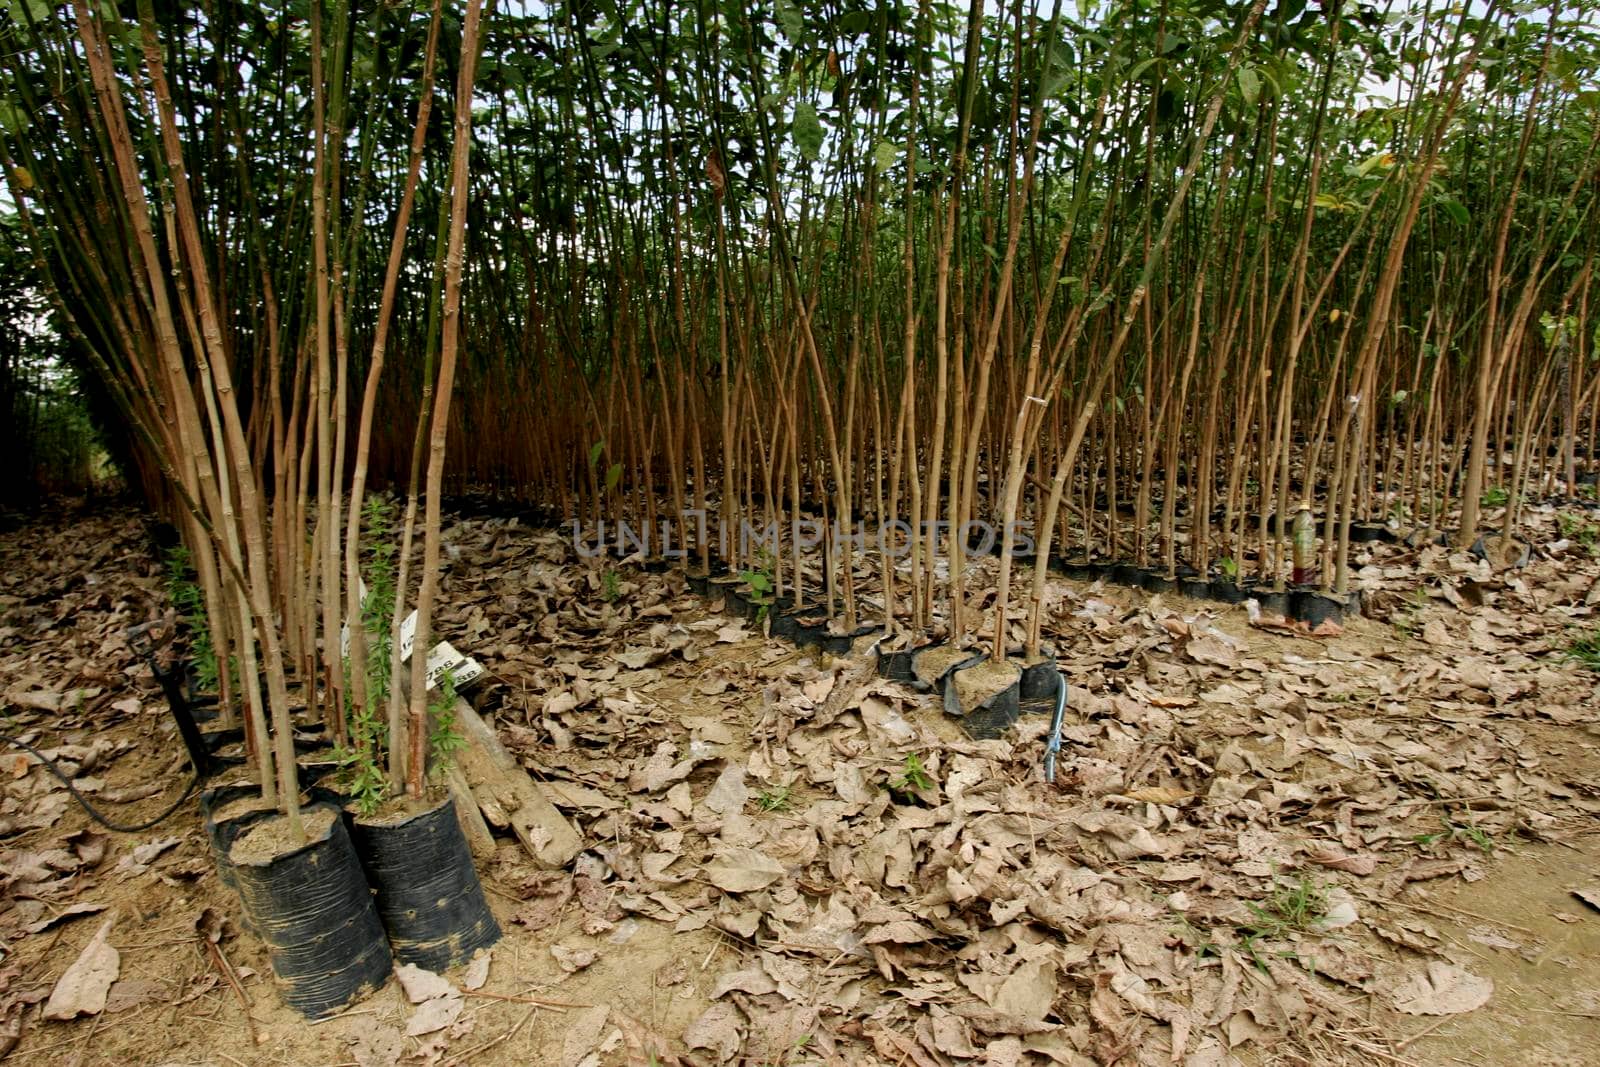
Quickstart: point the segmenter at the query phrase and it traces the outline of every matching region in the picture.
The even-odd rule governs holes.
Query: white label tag
[[[426,668],[426,684],[428,689],[435,689],[446,671],[450,671],[457,691],[462,691],[482,677],[484,670],[477,661],[460,653],[447,641],[440,641],[428,654]]]
[[[409,660],[414,646],[417,621],[417,613],[415,609],[402,621],[400,636],[400,658],[402,662]]]

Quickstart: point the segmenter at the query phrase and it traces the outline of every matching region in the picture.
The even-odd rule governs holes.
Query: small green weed
[[[1495,508],[1502,507],[1508,504],[1510,500],[1510,493],[1502,486],[1492,486],[1483,492],[1480,499],[1481,506],[1485,508]]]
[[[343,781],[348,794],[358,814],[364,818],[374,814],[389,794],[390,782],[377,761],[371,754],[371,747],[359,747],[353,748],[336,747],[335,756],[341,766]]]
[[[1591,557],[1600,556],[1600,526],[1583,516],[1565,512],[1557,513],[1557,520],[1559,531],[1562,537],[1575,542],[1585,549]]]
[[[1231,557],[1224,557],[1218,560],[1217,565],[1218,569],[1229,582],[1236,582],[1239,574],[1239,565],[1237,561]]]
[[[1270,938],[1265,932],[1250,930],[1241,933],[1239,946],[1258,970],[1264,974],[1270,973],[1269,956],[1262,949],[1261,942]],[[1316,968],[1313,960],[1291,950],[1284,950],[1271,954],[1272,957],[1298,964],[1310,973],[1315,974]]]
[[[1253,917],[1253,922],[1234,928],[1239,940],[1238,947],[1262,973],[1269,973],[1269,955],[1264,949],[1264,943],[1284,940],[1297,933],[1321,933],[1321,922],[1328,916],[1330,906],[1328,887],[1303,874],[1292,882],[1278,881],[1268,896],[1260,902],[1246,904]],[[1291,949],[1270,953],[1270,957],[1290,961],[1315,974],[1314,962]]]
[[[336,749],[346,787],[359,815],[371,816],[391,794],[392,787],[385,772],[383,755],[389,742],[385,711],[389,694],[391,658],[391,635],[390,622],[395,596],[395,548],[393,536],[394,504],[380,495],[369,495],[362,506],[363,541],[366,557],[363,570],[366,593],[362,601],[360,619],[367,651],[365,672],[367,701],[365,709],[355,709],[352,692],[347,688],[344,697],[350,746]],[[347,674],[352,669],[348,658],[344,659]]]
[[[787,811],[790,807],[792,794],[792,786],[783,785],[760,791],[755,798],[757,806],[762,812],[775,813]]]
[[[1329,905],[1326,887],[1305,875],[1301,875],[1294,882],[1276,885],[1270,894],[1261,902],[1247,904],[1254,918],[1254,922],[1240,930],[1248,943],[1260,938],[1277,939],[1292,933],[1312,930],[1320,919],[1326,916]]]
[[[1192,951],[1197,958],[1220,957],[1223,949],[1214,938],[1210,930],[1203,930],[1195,926],[1186,915],[1179,913],[1177,917],[1178,926],[1173,932],[1176,939]]]
[[[1578,663],[1591,671],[1600,672],[1600,627],[1575,635],[1565,649],[1565,659]]]
[[[603,573],[601,596],[608,603],[614,603],[621,595],[621,581],[619,572],[614,569],[609,569]]]
[[[889,780],[888,787],[893,792],[901,794],[911,794],[932,789],[935,784],[919,754],[913,753],[906,756],[902,768],[902,773]]]
[[[1492,854],[1496,846],[1491,834],[1474,824],[1464,824],[1455,822],[1448,816],[1441,816],[1442,828],[1436,832],[1414,835],[1413,840],[1423,851],[1432,851],[1442,844],[1448,845],[1459,840],[1463,840],[1476,847],[1486,855]]]
[[[429,705],[431,725],[428,743],[428,755],[429,773],[437,778],[443,774],[453,754],[465,746],[465,738],[457,726],[454,708],[457,695],[453,673],[447,669],[438,683],[439,697]]]
[[[770,552],[763,547],[758,547],[756,564],[752,567],[741,570],[738,578],[748,586],[751,593],[750,600],[758,605],[757,620],[764,620],[769,612],[775,587],[774,574],[774,560]]]
[[[1421,631],[1423,623],[1422,616],[1429,603],[1429,595],[1424,587],[1418,586],[1406,600],[1406,606],[1395,614],[1392,622],[1396,635],[1403,640],[1408,640],[1414,637]]]
[[[184,622],[189,638],[189,651],[198,689],[205,693],[217,693],[219,681],[218,664],[202,594],[194,577],[191,556],[186,548],[180,545],[167,551],[164,561],[168,594],[175,609]]]
[[[394,608],[397,552],[394,537],[395,504],[381,496],[371,493],[363,506],[363,543],[367,547],[364,579],[367,589],[361,608],[361,622],[366,635],[367,657],[366,671],[368,701],[375,707],[382,706],[388,700],[391,669],[391,616]]]

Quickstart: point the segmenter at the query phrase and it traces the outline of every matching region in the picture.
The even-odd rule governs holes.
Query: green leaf
[[[1260,77],[1252,66],[1241,66],[1237,72],[1237,78],[1242,95],[1247,105],[1254,107],[1258,103],[1260,92]]]
[[[1438,202],[1440,207],[1459,227],[1466,227],[1470,225],[1470,215],[1467,208],[1458,201],[1450,197],[1443,197]]]
[[[19,135],[26,130],[29,124],[26,112],[21,108],[9,101],[0,100],[0,127],[7,133],[13,136]]]
[[[25,6],[28,17],[34,23],[42,22],[48,18],[53,6],[44,0],[10,0],[7,6],[12,20],[19,25],[23,24],[22,10]]]
[[[804,20],[802,12],[795,0],[776,0],[775,11],[777,21],[784,35],[792,45],[799,45],[804,31]]]
[[[1155,57],[1148,57],[1135,65],[1130,71],[1128,75],[1128,81],[1137,81],[1145,71],[1157,61]]]
[[[874,163],[878,171],[886,171],[894,165],[900,154],[900,146],[888,141],[879,141],[874,150]]]
[[[1356,172],[1359,177],[1367,177],[1377,168],[1381,166],[1392,166],[1393,158],[1387,150],[1378,150],[1357,166]]]
[[[610,467],[607,472],[605,481],[607,492],[615,489],[621,478],[623,471],[623,465],[620,461]]]
[[[819,158],[821,149],[825,136],[825,131],[818,118],[815,108],[811,103],[803,101],[796,105],[792,127],[792,135],[798,150],[805,159],[814,161]]]
[[[604,446],[604,441],[597,441],[591,447],[589,451],[588,463],[591,470],[596,466],[603,452]]]

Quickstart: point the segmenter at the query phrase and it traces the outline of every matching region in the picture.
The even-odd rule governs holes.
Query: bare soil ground
[[[539,872],[510,838],[480,871],[504,933],[481,986],[453,972],[454,1020],[427,1034],[396,983],[332,1020],[310,1025],[280,1005],[261,943],[238,930],[237,902],[216,879],[192,801],[157,828],[127,836],[97,828],[29,755],[0,751],[0,1047],[8,1064],[746,1063],[753,1064],[1584,1064],[1600,1062],[1600,788],[1595,677],[1561,656],[1573,627],[1593,627],[1600,567],[1583,546],[1558,542],[1552,532],[1524,570],[1498,571],[1465,555],[1380,545],[1358,562],[1373,616],[1322,638],[1250,625],[1247,612],[1104,586],[1052,581],[1050,635],[1073,685],[1059,782],[1042,782],[1043,718],[1029,716],[1002,741],[967,741],[930,696],[876,679],[862,659],[804,654],[708,608],[675,576],[622,571],[614,581],[551,534],[489,519],[453,523],[440,632],[492,672],[470,697],[583,832],[588,849],[570,871]],[[42,748],[112,818],[134,822],[165,808],[188,775],[154,679],[120,635],[166,609],[162,578],[133,511],[61,515],[0,535],[0,730]],[[68,1021],[43,1018],[62,977],[108,923],[117,971],[103,1008]],[[215,955],[199,932],[229,919]]]

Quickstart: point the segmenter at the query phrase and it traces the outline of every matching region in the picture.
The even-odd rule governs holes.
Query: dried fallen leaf
[[[704,872],[708,880],[718,888],[731,893],[753,892],[764,888],[781,878],[785,872],[783,865],[760,851],[748,848],[738,848],[725,851],[705,866]]]
[[[1175,805],[1189,798],[1194,795],[1191,791],[1173,787],[1150,787],[1130,791],[1124,794],[1129,799],[1142,803],[1148,803],[1160,805]]]
[[[411,964],[400,964],[395,969],[396,976],[410,1003],[419,1004],[435,998],[447,996],[455,991],[448,980],[441,975]]]
[[[609,1010],[605,1005],[597,1005],[582,1010],[570,1018],[564,1027],[561,1054],[559,1059],[560,1067],[576,1067],[590,1057],[591,1052],[601,1041],[608,1020]]]
[[[1024,963],[1002,982],[994,996],[992,1005],[999,1013],[1031,1021],[1041,1021],[1052,1008],[1057,992],[1057,974],[1055,964],[1048,959],[1038,959]]]
[[[19,1042],[22,1034],[23,1014],[18,1010],[7,1017],[0,1017],[0,1059],[7,1057]]]
[[[1216,633],[1209,633],[1189,641],[1186,648],[1188,655],[1197,662],[1232,669],[1238,668],[1238,654],[1232,643],[1223,635]]]
[[[683,1035],[685,1045],[690,1049],[708,1049],[715,1053],[720,1062],[727,1062],[736,1056],[743,1042],[741,1027],[743,1017],[736,1007],[724,1000],[713,1004],[686,1028]]]
[[[756,996],[777,991],[777,986],[773,979],[759,966],[751,966],[742,970],[725,973],[719,977],[709,995],[709,999],[717,1000],[733,990]]]
[[[1315,923],[1318,928],[1324,930],[1335,930],[1345,928],[1359,921],[1360,916],[1354,900],[1345,889],[1336,887],[1329,892],[1326,911]]]
[[[115,1014],[157,999],[165,1000],[168,996],[168,988],[165,983],[148,979],[123,979],[113,983],[109,988],[104,1009],[105,1014]]]
[[[436,997],[423,1002],[412,1015],[406,1025],[405,1036],[416,1037],[440,1031],[455,1022],[463,1010],[464,1002],[461,995],[452,991],[449,995]]]
[[[346,1037],[352,1047],[352,1056],[359,1067],[388,1067],[399,1062],[403,1051],[404,1040],[399,1028],[380,1021],[370,1015],[354,1014],[347,1022]]]
[[[749,796],[749,787],[745,784],[746,770],[743,764],[730,763],[720,774],[704,801],[706,807],[717,814],[724,814],[742,809]]]
[[[1494,983],[1490,978],[1476,975],[1462,968],[1436,960],[1429,963],[1426,972],[1413,974],[1392,993],[1392,1001],[1397,1010],[1407,1014],[1444,1015],[1464,1013],[1480,1007],[1488,1001],[1494,992]]]
[[[1376,868],[1379,858],[1374,854],[1363,854],[1347,855],[1332,849],[1316,848],[1307,850],[1306,854],[1307,858],[1321,865],[1361,876],[1369,876]]]
[[[132,854],[134,862],[141,865],[147,865],[154,861],[160,855],[178,844],[181,838],[176,837],[170,837],[150,842],[136,847]]]
[[[463,987],[470,991],[478,990],[486,983],[489,973],[492,960],[492,951],[485,949],[478,949],[463,971],[462,982]]]
[[[108,906],[104,904],[88,903],[80,903],[71,905],[49,917],[36,921],[24,927],[25,932],[32,934],[39,933],[69,919],[85,915],[98,913],[104,911]]]
[[[594,950],[557,943],[550,946],[549,951],[560,967],[567,973],[572,974],[591,966],[598,959],[598,955]]]
[[[614,1020],[622,1032],[629,1054],[630,1062],[649,1063],[659,1067],[683,1067],[684,1060],[670,1051],[670,1043],[663,1037],[635,1018],[619,1012]]]
[[[67,1020],[83,1015],[95,1015],[104,1010],[109,989],[120,973],[120,954],[107,940],[115,922],[115,917],[107,920],[74,962],[66,970],[53,988],[44,1010],[46,1019]]]
[[[936,936],[932,929],[920,923],[909,920],[897,920],[875,927],[861,939],[863,944],[915,944],[930,941]]]

